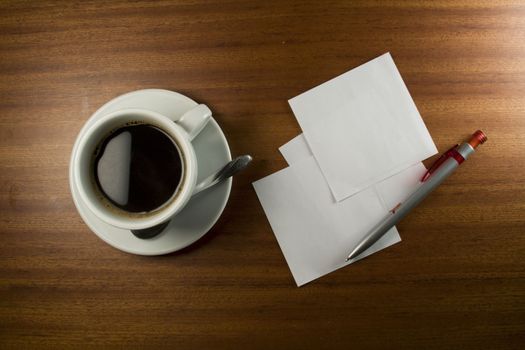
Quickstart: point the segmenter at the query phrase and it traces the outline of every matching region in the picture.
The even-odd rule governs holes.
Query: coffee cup
[[[197,158],[191,142],[205,126],[211,117],[211,111],[206,105],[199,104],[175,121],[162,114],[146,109],[122,109],[103,116],[81,133],[76,152],[73,157],[71,165],[74,182],[80,198],[91,212],[101,220],[113,226],[134,232],[140,230],[146,231],[164,225],[185,207],[195,190],[198,172]],[[169,185],[173,176],[173,182],[166,197],[161,199],[161,203],[152,202],[150,207],[145,206],[147,201],[142,204],[141,199],[148,196],[148,191],[163,194],[163,189],[158,189],[160,183],[164,182]],[[151,158],[156,152],[167,156],[170,163],[164,169],[161,162],[166,160],[161,157],[151,162],[142,164],[138,158],[142,154],[142,159]],[[124,169],[132,177],[134,168],[151,172],[136,176],[139,180],[127,179],[122,176],[123,172],[115,172],[115,169]],[[121,154],[109,151],[119,147],[127,151]],[[120,194],[115,196],[115,188],[126,189]],[[172,174],[161,171],[173,168]],[[133,191],[142,192],[142,197],[135,195]],[[129,206],[129,202],[134,202],[134,207]],[[104,169],[107,175],[101,175]],[[164,139],[169,141],[161,143]]]

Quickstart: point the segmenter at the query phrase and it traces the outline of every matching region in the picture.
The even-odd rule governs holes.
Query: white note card
[[[345,263],[350,248],[355,246],[367,231],[385,215],[387,211],[373,188],[363,191],[340,203],[335,203],[328,187],[314,160],[311,156],[291,166],[257,181],[253,185],[294,278],[296,284],[300,286],[326,274],[400,241],[398,231],[394,227],[369,249],[355,259]]]
[[[375,183],[388,177],[437,153],[434,143],[398,71],[390,54],[387,53],[379,57],[289,100],[290,105],[303,131],[304,137],[324,176],[335,199],[339,201],[353,195]]]
[[[350,251],[378,221],[382,219],[392,207],[409,196],[419,186],[419,180],[426,170],[422,164],[418,163],[340,202],[335,201],[318,165],[307,146],[303,136],[301,134],[280,148],[290,166],[278,172],[253,183],[254,187],[289,267],[298,286],[302,285],[390,246],[401,240],[397,228],[393,228],[370,248],[354,260],[344,262]]]

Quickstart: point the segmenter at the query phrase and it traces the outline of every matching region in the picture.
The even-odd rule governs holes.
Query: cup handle
[[[190,140],[193,140],[203,129],[211,117],[212,113],[210,109],[204,104],[200,104],[183,114],[183,116],[175,122],[178,124],[187,132]]]

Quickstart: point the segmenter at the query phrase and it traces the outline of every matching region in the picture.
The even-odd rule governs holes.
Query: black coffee
[[[94,165],[95,179],[98,187],[107,199],[117,207],[129,212],[147,212],[157,209],[171,198],[178,186],[182,176],[182,161],[176,144],[169,136],[155,126],[143,124],[122,127],[111,134],[101,142],[96,155]]]

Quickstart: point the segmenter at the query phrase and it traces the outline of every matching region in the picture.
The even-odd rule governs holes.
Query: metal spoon
[[[252,157],[249,155],[244,155],[235,158],[214,174],[211,175],[203,180],[198,184],[196,186],[192,195],[193,196],[223,181],[232,176],[238,172],[242,170],[252,161]]]
[[[243,169],[252,161],[252,157],[249,155],[245,155],[235,158],[218,171],[203,180],[195,187],[192,197],[201,192],[227,179]],[[166,228],[169,222],[169,221],[146,229],[138,230],[131,230],[132,234],[141,239],[148,239],[156,236]]]

